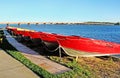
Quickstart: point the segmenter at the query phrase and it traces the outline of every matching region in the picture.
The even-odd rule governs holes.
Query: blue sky
[[[120,0],[0,0],[0,22],[3,21],[32,21],[47,22],[51,21],[56,22],[78,22],[95,21],[101,21],[116,22],[120,21]]]

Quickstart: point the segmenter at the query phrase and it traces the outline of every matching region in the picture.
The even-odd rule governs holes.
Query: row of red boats
[[[21,36],[23,38],[28,38],[32,40],[34,42],[36,41],[42,43],[44,46],[48,51],[53,52],[59,49],[63,49],[61,50],[68,55],[73,56],[87,56],[85,57],[94,56],[100,56],[111,55],[115,55],[120,54],[120,44],[111,42],[103,41],[104,40],[99,40],[88,38],[86,38],[78,36],[68,36],[56,34],[53,33],[39,32],[33,30],[23,29],[15,27],[7,26],[6,29],[11,32],[16,36]]]

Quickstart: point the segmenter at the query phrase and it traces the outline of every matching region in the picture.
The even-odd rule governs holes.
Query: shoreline
[[[34,24],[38,25],[41,24],[47,24],[60,25],[113,25],[111,26],[116,25],[120,25],[120,22],[115,22],[117,23],[113,22],[115,23],[111,22],[0,22],[0,24],[6,24],[7,26],[11,24],[18,24],[19,27],[21,24],[29,24],[27,25]]]

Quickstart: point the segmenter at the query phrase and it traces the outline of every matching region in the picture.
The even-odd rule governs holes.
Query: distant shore
[[[38,25],[41,24],[49,24],[62,25],[67,25],[65,24],[72,25],[70,24],[75,25],[120,25],[120,22],[112,23],[114,22],[0,22],[0,24],[7,24],[5,25],[16,24],[20,25],[23,24],[29,24],[27,25],[34,24]]]

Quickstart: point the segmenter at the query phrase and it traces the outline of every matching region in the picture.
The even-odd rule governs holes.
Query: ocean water
[[[21,24],[20,26],[14,24],[9,26],[12,26],[17,27],[30,29],[38,31],[47,32],[59,34],[66,35],[73,35],[80,36],[84,37],[97,39],[102,40],[113,42],[118,43],[120,43],[120,26],[103,25],[51,25],[47,24],[43,25],[43,24],[38,25],[30,24],[32,25]],[[0,25],[2,27],[6,26],[4,25]]]

